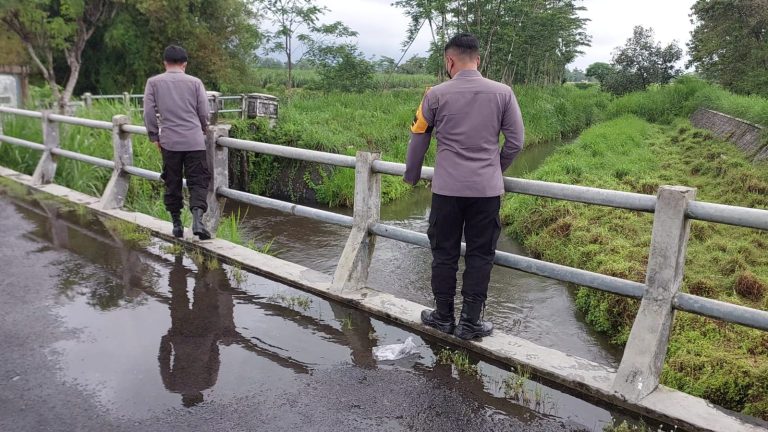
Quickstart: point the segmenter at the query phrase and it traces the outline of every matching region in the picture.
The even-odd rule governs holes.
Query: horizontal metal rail
[[[353,223],[353,218],[345,215],[290,203],[278,200],[255,195],[227,188],[218,188],[217,193],[221,196],[259,207],[272,209],[297,216],[304,217],[328,223],[346,227],[352,227]]]
[[[58,156],[94,165],[98,167],[109,169],[115,169],[115,164],[113,161],[99,158],[92,156],[63,149],[59,148],[52,148],[51,153]]]
[[[221,146],[236,149],[251,151],[259,153],[324,164],[350,168],[354,168],[356,163],[355,157],[298,148],[230,138],[223,137],[218,139],[217,144]]]
[[[552,263],[501,251],[496,251],[494,262],[501,266],[560,281],[585,286],[620,295],[635,298],[642,298],[645,290],[644,284]],[[430,248],[428,235],[380,223],[375,223],[370,228],[371,233],[383,237],[426,248]],[[462,243],[461,255],[465,254],[465,244]]]
[[[148,133],[145,127],[133,125],[129,125],[125,124],[120,126],[121,130],[122,131],[126,133],[136,134],[141,135],[147,135]]]
[[[505,191],[510,192],[582,203],[647,212],[654,212],[656,201],[655,196],[634,193],[555,183],[506,177],[504,181]],[[405,172],[405,164],[382,161],[374,161],[373,166],[374,171],[383,174],[402,176]],[[434,174],[434,168],[424,167],[421,174],[422,179],[431,180]]]
[[[157,172],[141,168],[134,166],[126,166],[122,169],[127,173],[147,180],[154,181],[161,181],[161,174]]]
[[[35,150],[42,151],[46,149],[45,145],[25,140],[5,135],[0,135],[0,141],[10,144]]]
[[[97,129],[107,130],[111,130],[114,125],[110,122],[102,121],[82,118],[55,114],[51,114],[47,117],[50,121],[74,125]]]
[[[42,119],[42,112],[36,111],[25,110],[16,108],[6,107],[0,107],[0,113],[12,114],[25,117],[35,118]]]
[[[218,97],[218,100],[242,100],[243,97],[241,96],[222,96]]]
[[[768,331],[768,311],[764,311],[760,310],[697,296],[685,293],[677,293],[673,301],[673,305],[675,309],[692,313],[703,316],[717,319],[723,321],[742,325],[761,330]]]
[[[222,114],[220,113],[241,113],[242,111],[242,109],[222,109],[215,112]]]
[[[703,221],[713,222],[736,226],[754,228],[768,231],[768,210],[732,206],[705,202],[693,201],[688,205],[687,215],[689,218]]]

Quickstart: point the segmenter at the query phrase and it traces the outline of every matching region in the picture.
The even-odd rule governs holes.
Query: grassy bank
[[[616,99],[611,103],[606,113],[609,119],[625,114],[633,114],[652,122],[669,124],[679,117],[688,117],[698,108],[706,108],[722,112],[729,115],[762,125],[768,125],[768,99],[756,96],[746,96],[734,94],[718,86],[691,76],[684,76],[668,85],[653,85],[645,91],[632,93]]]
[[[698,188],[697,200],[768,209],[768,164],[752,165],[734,145],[714,139],[708,132],[692,129],[687,121],[678,120],[669,125],[654,125],[634,116],[622,116],[588,129],[573,145],[562,148],[530,177],[537,179],[652,194],[663,184],[681,184]],[[505,202],[502,212],[511,234],[519,238],[532,253],[543,259],[644,283],[652,224],[652,215],[524,196],[514,196]],[[722,406],[765,418],[768,414],[768,339],[766,333],[678,312],[663,376],[664,384],[710,400]],[[683,291],[728,302],[764,309],[768,308],[768,254],[768,233],[695,221],[692,226]],[[614,343],[623,344],[627,339],[637,307],[636,301],[588,289],[579,289],[576,303],[594,327],[611,336]]]

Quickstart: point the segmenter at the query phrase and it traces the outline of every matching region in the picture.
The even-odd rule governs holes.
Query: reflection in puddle
[[[84,218],[55,205],[42,206],[14,199],[15,209],[36,226],[25,235],[46,247],[64,250],[66,258],[57,263],[60,276],[57,311],[66,326],[78,330],[78,337],[54,344],[50,352],[60,365],[62,379],[78,384],[96,397],[105,410],[126,418],[145,419],[165,410],[231,401],[241,397],[296,398],[323,381],[313,376],[322,370],[343,377],[351,370],[361,371],[364,383],[366,370],[376,374],[383,370],[403,376],[422,379],[460,398],[468,416],[487,418],[513,418],[538,431],[540,425],[562,424],[566,430],[597,430],[617,414],[552,387],[526,380],[521,383],[530,399],[507,397],[505,386],[510,376],[510,370],[470,357],[480,372],[479,377],[463,374],[450,365],[439,364],[435,359],[443,346],[361,312],[210,260],[197,264],[189,257],[171,255],[158,239],[147,249],[130,248],[98,221]],[[393,362],[376,362],[371,353],[374,346],[401,342],[412,335],[421,354]],[[376,385],[378,397],[413,398],[414,388],[403,394],[402,384],[384,382]],[[438,414],[418,411],[410,422],[426,421]],[[413,409],[426,409],[426,405],[414,399]]]

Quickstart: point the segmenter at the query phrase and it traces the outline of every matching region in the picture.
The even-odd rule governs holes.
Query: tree
[[[581,51],[581,47],[589,45],[590,38],[585,31],[586,19],[578,16],[585,8],[577,6],[578,0],[401,0],[393,3],[403,9],[411,21],[404,46],[408,46],[421,29],[427,24],[433,37],[427,66],[440,77],[443,73],[443,48],[448,39],[456,33],[469,31],[477,36],[481,43],[481,72],[487,76],[510,83],[559,84],[564,77],[566,65],[572,62]]]
[[[331,24],[321,25],[318,20],[328,9],[315,4],[313,0],[258,0],[266,14],[277,28],[268,38],[271,44],[267,47],[267,51],[273,53],[278,52],[285,55],[288,72],[287,88],[292,88],[293,84],[292,75],[293,66],[302,60],[303,56],[327,44],[329,37],[333,39],[356,36],[356,33],[340,22],[335,22]],[[298,60],[294,60],[303,45],[304,49]]]
[[[615,94],[621,94],[644,89],[649,85],[655,83],[663,84],[668,82],[673,78],[681,74],[681,70],[675,66],[682,59],[682,50],[674,41],[664,47],[654,40],[654,34],[651,28],[646,29],[641,26],[635,26],[633,36],[628,39],[626,45],[615,50],[613,56],[613,65],[616,69],[615,73],[608,75],[602,84],[604,88]]]
[[[283,62],[277,59],[269,57],[266,57],[258,59],[257,66],[261,68],[272,69],[281,69],[285,66]]]
[[[65,111],[75,89],[83,62],[82,54],[88,41],[99,26],[111,18],[117,10],[119,2],[111,0],[8,0],[0,8],[0,20],[5,27],[20,38],[32,61],[48,83],[61,113]],[[68,70],[68,74],[57,73],[56,60],[61,57],[65,60]],[[64,83],[63,89],[59,86]]]
[[[28,56],[23,44],[16,34],[11,32],[4,27],[0,25],[0,64],[5,65],[26,65],[28,62]]]
[[[322,46],[315,55],[318,67],[318,72],[321,78],[321,85],[324,90],[334,90],[348,92],[360,92],[371,89],[373,85],[374,65],[365,58],[355,45],[347,44]]]
[[[768,0],[698,0],[692,7],[691,21],[695,26],[688,46],[691,58],[688,65],[693,67],[707,79],[713,80],[734,91],[739,93],[768,95],[768,17]]]
[[[373,62],[373,65],[376,71],[382,73],[393,73],[396,68],[396,61],[392,58],[386,56],[382,56],[381,58]]]
[[[586,77],[592,78],[603,84],[608,76],[616,72],[615,68],[611,65],[607,63],[601,62],[595,62],[589,66],[586,70]]]
[[[565,78],[567,82],[581,82],[586,81],[587,78],[584,71],[578,68],[574,68],[573,70],[566,69]]]
[[[427,73],[427,65],[428,59],[417,55],[415,55],[410,58],[396,69],[400,73],[411,75],[419,74],[423,74]]]
[[[102,27],[95,33],[83,54],[85,60],[78,92],[86,91],[106,93],[119,93],[125,91],[141,92],[148,77],[162,71],[162,50],[171,43],[183,46],[189,54],[190,61],[187,71],[203,80],[208,87],[223,91],[242,91],[245,87],[248,75],[257,60],[256,53],[263,37],[257,27],[257,16],[247,0],[130,0],[118,12],[108,26]]]

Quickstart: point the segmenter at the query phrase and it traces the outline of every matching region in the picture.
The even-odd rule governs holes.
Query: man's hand
[[[161,151],[162,149],[159,141],[155,142],[152,143],[157,147],[158,151]]]

